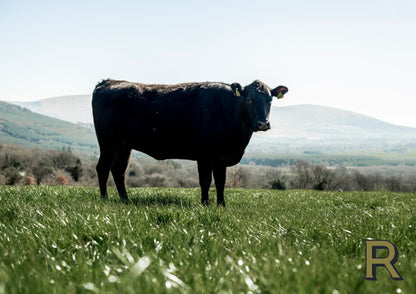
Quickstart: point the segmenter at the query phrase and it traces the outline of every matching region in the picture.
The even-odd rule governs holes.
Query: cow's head
[[[252,124],[253,131],[265,131],[270,129],[269,116],[271,104],[273,97],[282,98],[288,92],[288,88],[284,86],[279,86],[274,89],[269,88],[269,87],[260,81],[258,79],[252,83],[242,88],[240,84],[236,83],[231,84],[231,87],[235,96],[243,96],[248,106],[249,114]]]

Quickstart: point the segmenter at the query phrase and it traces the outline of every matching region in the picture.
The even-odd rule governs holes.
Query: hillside
[[[40,114],[34,113],[25,108],[4,102],[0,102],[0,142],[5,142],[30,147],[55,149],[70,148],[75,151],[86,153],[93,153],[98,151],[98,145],[95,136],[94,129],[87,128],[64,121],[49,117]]]
[[[91,100],[91,95],[73,95],[71,96],[62,96],[45,99],[40,100],[31,102],[8,102],[10,103],[22,106],[29,109],[33,112],[37,113],[62,120],[68,121],[74,123],[82,122],[83,123],[92,123]]]
[[[266,132],[254,134],[252,141],[247,151],[250,152],[266,152],[270,153],[281,152],[298,152],[302,150],[312,150],[327,153],[341,153],[352,150],[373,150],[384,151],[387,149],[397,148],[397,145],[410,144],[416,147],[416,128],[407,127],[394,125],[365,115],[339,109],[315,105],[295,105],[297,106],[277,107],[272,107],[270,115],[271,129]]]
[[[255,133],[246,151],[250,153],[303,153],[305,150],[315,152],[338,154],[352,151],[361,153],[370,152],[382,152],[399,149],[400,152],[416,149],[416,128],[399,126],[384,122],[368,116],[344,110],[316,105],[295,105],[297,106],[273,107],[270,115],[271,131]],[[33,102],[10,102],[27,107],[34,112],[73,122],[83,122],[92,124],[91,95],[79,95],[77,96],[64,96],[46,99]],[[44,141],[53,146],[56,142],[51,144],[49,136],[37,141],[32,138],[27,142],[22,138],[14,137],[13,142],[27,146],[42,146]],[[95,144],[94,130],[83,130],[88,136],[74,136],[75,141],[84,138],[81,142],[73,144],[85,144],[86,140]],[[20,123],[24,121],[28,122],[32,121],[26,116],[27,112],[19,107],[13,109],[26,118],[22,120],[16,112],[14,119]],[[68,124],[67,126],[75,127],[81,129],[79,125]],[[72,140],[66,140],[63,145],[70,144]],[[59,133],[60,128],[55,128],[54,132]],[[83,148],[97,151],[97,148]],[[31,134],[40,135],[32,130]],[[401,147],[405,144],[410,144],[410,146]],[[13,117],[8,120],[13,122]],[[65,123],[60,120],[59,124]],[[64,133],[63,137],[68,138]]]
[[[295,106],[277,107],[272,107],[270,118],[272,129],[266,132],[254,134],[252,145],[261,144],[266,142],[274,144],[302,142],[304,144],[318,144],[325,143],[330,144],[334,143],[341,144],[348,143],[367,142],[377,140],[383,140],[392,144],[406,140],[416,140],[416,128],[399,126],[384,122],[365,115],[339,109],[315,105],[297,105]],[[31,111],[75,123],[79,122],[92,123],[91,95],[78,95],[76,96],[65,96],[57,97],[30,102],[10,102],[30,109]]]
[[[296,105],[298,106],[278,107],[273,107],[271,113],[271,122],[274,127],[268,132],[267,137],[273,137],[290,138],[294,139],[299,138],[306,138],[309,140],[339,140],[362,139],[416,139],[416,128],[405,127],[395,125],[364,115],[345,110],[315,105]]]

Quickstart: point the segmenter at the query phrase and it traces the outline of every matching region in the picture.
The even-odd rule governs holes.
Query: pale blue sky
[[[287,97],[273,105],[318,104],[360,112],[389,122],[416,127],[416,0],[376,1],[357,0],[341,1],[308,1],[304,0],[286,1],[99,1],[24,1],[0,0],[0,100],[28,101],[63,95],[90,93],[98,81],[108,77],[148,83],[173,83],[195,81],[215,81],[249,83],[255,79],[260,79],[272,87],[282,84],[290,88]]]

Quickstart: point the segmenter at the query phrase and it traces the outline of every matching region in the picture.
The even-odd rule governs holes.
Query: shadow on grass
[[[192,198],[186,198],[173,195],[133,195],[129,197],[129,201],[125,202],[118,198],[112,198],[108,200],[114,203],[125,203],[126,205],[145,206],[171,206],[184,207],[188,208],[196,205],[198,203]]]

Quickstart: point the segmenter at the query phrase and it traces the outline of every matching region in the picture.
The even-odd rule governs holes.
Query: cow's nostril
[[[257,121],[257,129],[260,130],[264,131],[269,129],[270,128],[270,124],[269,122],[261,121]]]

